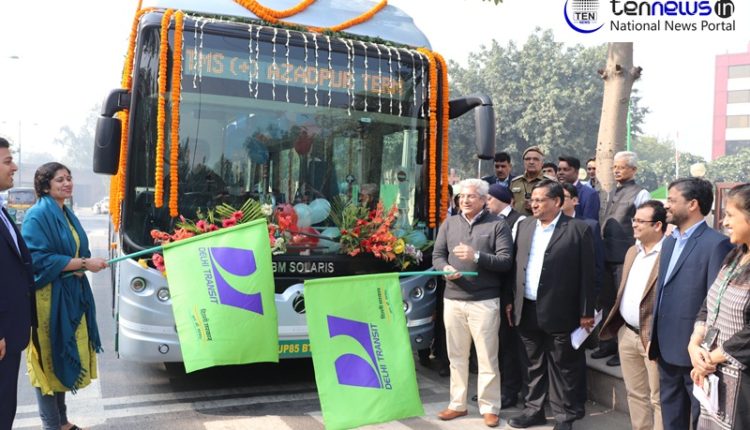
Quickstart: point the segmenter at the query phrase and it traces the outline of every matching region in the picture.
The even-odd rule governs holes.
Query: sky
[[[521,45],[537,27],[552,29],[556,39],[569,45],[580,44],[587,46],[613,41],[634,41],[634,64],[643,67],[643,77],[636,83],[643,105],[652,109],[643,127],[646,134],[674,140],[679,150],[693,153],[710,159],[713,109],[714,66],[716,54],[746,52],[750,47],[750,37],[741,31],[704,34],[673,33],[669,34],[631,33],[626,40],[605,30],[589,35],[579,34],[568,27],[563,16],[564,0],[506,0],[498,6],[491,1],[471,0],[389,0],[391,4],[410,14],[432,44],[432,49],[465,66],[469,52],[477,52],[482,45],[490,45],[493,39],[504,45],[512,40]],[[0,32],[0,135],[22,144],[22,151],[48,154],[52,157],[60,157],[64,151],[52,143],[63,126],[78,130],[84,123],[91,110],[101,102],[110,90],[118,87],[131,23],[138,0],[73,0],[66,2],[48,2],[8,1],[0,3],[0,14],[5,20]],[[738,27],[750,23],[748,1],[736,0]],[[297,0],[283,0],[282,6],[294,4]],[[273,0],[262,2],[272,8]]]

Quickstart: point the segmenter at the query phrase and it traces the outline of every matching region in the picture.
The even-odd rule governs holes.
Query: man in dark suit
[[[32,291],[33,285],[33,278],[30,255],[18,230],[15,226],[6,210],[3,207],[0,211],[0,271],[4,279],[0,283],[0,429],[10,429],[15,417],[17,402],[17,385],[21,354],[28,344],[33,313]],[[0,137],[0,191],[5,191],[13,186],[13,176],[17,168],[10,153],[8,141]],[[0,197],[0,209],[3,203]]]
[[[578,197],[578,205],[575,206],[575,212],[576,218],[584,218],[599,221],[600,201],[598,192],[591,187],[582,183],[578,177],[581,164],[579,159],[571,156],[562,156],[558,158],[558,168],[557,177],[560,182],[568,183],[574,185],[577,191]]]
[[[648,352],[650,359],[658,359],[660,378],[660,393],[664,430],[684,430],[689,428],[690,422],[696,428],[699,412],[699,402],[692,396],[691,363],[687,348],[693,329],[695,317],[720,269],[723,261],[731,246],[727,237],[711,229],[703,218],[710,212],[713,201],[713,185],[701,178],[683,178],[672,182],[669,186],[666,207],[668,222],[676,226],[671,236],[664,241],[660,257],[657,287],[657,299],[654,309],[653,325]]]
[[[496,152],[494,158],[494,168],[495,174],[480,178],[491,185],[497,183],[507,188],[510,186],[510,182],[514,179],[511,173],[512,165],[510,155],[506,152]]]
[[[582,418],[585,412],[581,395],[585,357],[582,350],[575,350],[571,344],[571,332],[580,326],[589,330],[593,328],[595,270],[594,245],[589,225],[561,213],[564,196],[563,187],[553,180],[543,180],[534,186],[530,200],[533,216],[520,222],[515,245],[515,298],[513,306],[514,323],[518,327],[530,364],[527,372],[529,376],[529,389],[523,413],[508,420],[511,427],[522,428],[545,424],[544,404],[548,397],[555,417],[555,430],[571,429],[573,420]]]

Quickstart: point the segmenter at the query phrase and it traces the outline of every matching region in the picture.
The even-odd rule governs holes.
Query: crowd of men
[[[622,367],[633,429],[687,429],[696,425],[700,409],[692,393],[691,363],[687,348],[695,316],[731,245],[726,237],[712,230],[704,220],[714,202],[711,182],[698,178],[682,178],[670,183],[666,203],[651,199],[649,192],[636,182],[637,154],[622,151],[614,155],[613,174],[617,186],[605,193],[596,177],[596,160],[586,160],[587,183],[579,180],[580,160],[572,156],[559,156],[557,163],[545,162],[543,149],[533,146],[523,151],[523,174],[512,176],[512,158],[504,151],[494,155],[495,174],[478,179],[464,179],[459,185],[455,209],[439,228],[434,247],[433,264],[436,270],[452,272],[445,277],[443,316],[450,374],[450,403],[437,417],[448,421],[467,414],[469,367],[475,351],[478,386],[476,400],[487,427],[499,425],[499,410],[516,406],[520,396],[524,405],[522,413],[509,419],[510,427],[523,428],[546,424],[545,404],[549,403],[557,430],[569,429],[585,415],[586,389],[586,356],[583,347],[573,347],[571,333],[579,328],[598,334],[599,345],[592,358],[609,358],[607,365]],[[602,310],[603,323],[594,330],[596,310]],[[478,276],[463,276],[460,272],[477,272]]]

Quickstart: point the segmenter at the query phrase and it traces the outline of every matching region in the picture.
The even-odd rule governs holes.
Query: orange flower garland
[[[437,180],[436,158],[437,144],[437,119],[438,83],[436,63],[435,57],[431,51],[425,48],[420,48],[417,50],[429,60],[429,112],[428,116],[429,126],[428,155],[429,153],[428,168],[428,177],[429,179],[427,192],[428,196],[428,227],[433,228],[437,227],[436,208]]]
[[[295,15],[303,11],[317,0],[304,0],[292,8],[278,11],[270,8],[265,7],[256,0],[236,0],[234,1],[244,7],[263,20],[273,23],[278,22],[279,19]]]
[[[233,0],[237,3],[244,7],[262,20],[272,24],[278,24],[295,25],[281,21],[281,18],[286,18],[297,14],[308,8],[316,0],[304,0],[295,6],[289,9],[279,11],[265,7],[256,0]],[[338,32],[343,30],[370,20],[376,14],[387,5],[387,0],[382,0],[368,11],[354,18],[334,26],[326,28],[311,26],[304,26],[310,31],[321,33],[325,31],[329,31]]]
[[[127,162],[128,124],[129,114],[129,110],[125,109],[117,115],[121,122],[120,158],[117,173],[111,178],[110,185],[110,215],[115,231],[119,231],[121,211],[121,205],[125,192],[125,178]],[[142,9],[140,1],[131,26],[128,48],[124,65],[121,86],[130,91],[132,86],[132,73],[134,56],[138,25],[143,14],[152,10],[152,8]]]
[[[181,87],[182,67],[183,29],[183,24],[184,14],[181,10],[175,13],[175,23],[171,86],[170,141],[171,145],[170,150],[170,187],[169,204],[170,216],[174,218],[179,215],[178,208],[179,175],[178,173],[179,151],[179,136]]]
[[[165,121],[166,99],[165,94],[167,90],[167,65],[168,43],[168,33],[170,21],[173,13],[173,9],[167,9],[162,18],[161,24],[159,62],[158,79],[157,129],[156,157],[155,170],[155,206],[160,209],[164,204],[163,196],[164,192],[164,171],[165,137],[164,133],[165,125]]]
[[[329,28],[329,30],[336,32],[340,31],[367,21],[369,20],[382,9],[387,5],[387,0],[382,0],[368,11],[361,15],[338,25]]]
[[[440,68],[441,75],[440,79],[441,101],[441,116],[442,120],[441,127],[441,147],[442,151],[441,162],[441,189],[440,220],[441,224],[447,215],[447,209],[449,205],[448,179],[449,173],[449,97],[448,72],[447,63],[441,54],[437,53],[433,53]]]
[[[111,182],[110,203],[110,211],[115,231],[119,231],[119,227],[121,218],[121,205],[125,195],[126,179],[125,173],[127,164],[128,144],[129,112],[127,109],[117,113],[117,117],[121,120],[120,148],[119,161],[117,173]]]

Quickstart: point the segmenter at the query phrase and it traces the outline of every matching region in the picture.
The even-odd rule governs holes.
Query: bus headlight
[[[430,292],[434,291],[437,287],[437,280],[434,278],[430,278],[425,285],[426,290],[429,292]]]
[[[410,304],[406,301],[403,301],[403,309],[406,314],[408,312],[410,308]]]
[[[163,287],[158,290],[156,295],[158,299],[159,300],[163,302],[164,302],[170,299],[170,293],[168,288],[167,287]]]
[[[424,291],[422,287],[416,287],[411,290],[411,298],[415,300],[417,300],[421,299],[424,295]]]
[[[140,293],[144,291],[146,287],[146,282],[143,278],[137,277],[131,280],[130,286],[133,291],[137,293]]]

